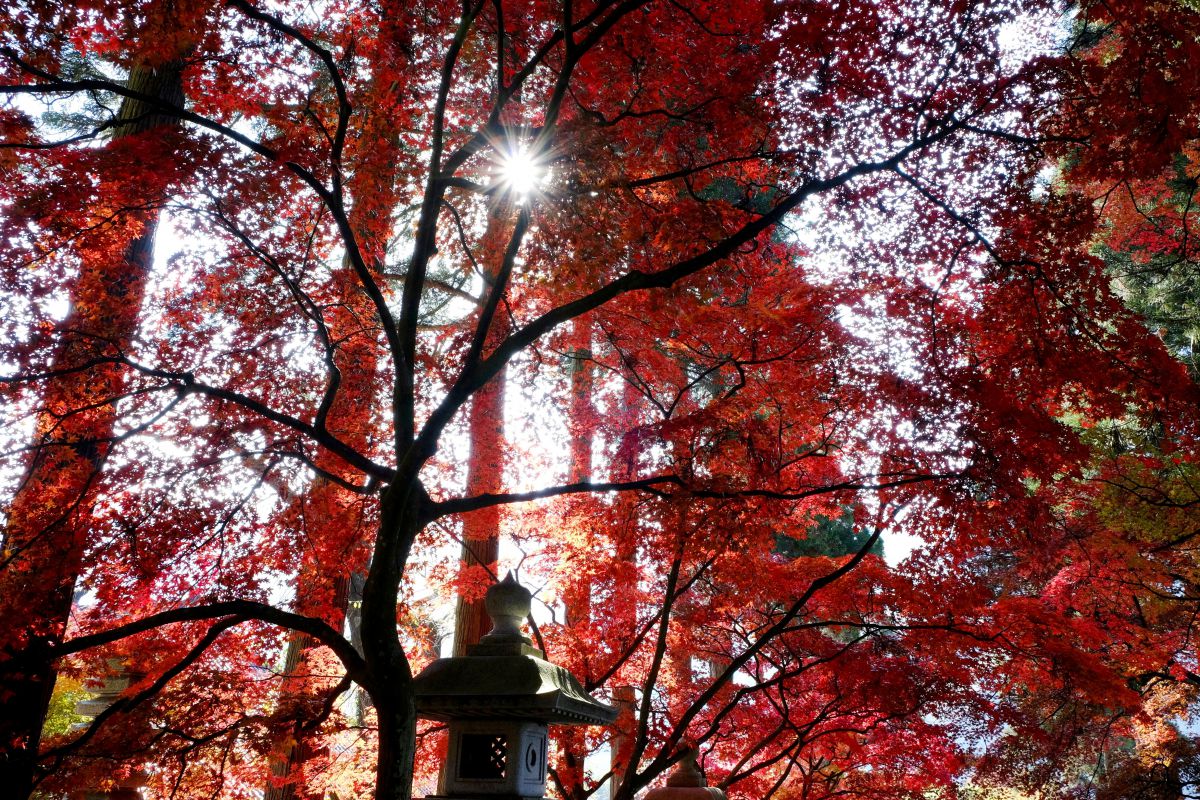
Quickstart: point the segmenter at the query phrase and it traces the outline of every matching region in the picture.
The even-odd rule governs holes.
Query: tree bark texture
[[[502,490],[505,464],[504,407],[507,370],[503,370],[474,395],[469,413],[470,460],[468,466],[466,497]],[[500,507],[493,506],[464,514],[462,526],[462,570],[482,566],[494,575],[499,555]],[[511,203],[504,200],[489,210],[488,224],[480,245],[488,274],[484,275],[485,288],[490,288],[495,282],[505,245],[513,224]],[[455,609],[454,655],[463,656],[491,627],[482,598],[468,598],[460,595]],[[487,342],[499,342],[509,331],[506,314],[502,313],[494,320]]]
[[[38,654],[63,639],[88,538],[93,491],[109,451],[116,418],[115,398],[125,385],[121,372],[110,365],[48,381],[42,397],[42,406],[27,471],[9,507],[0,572],[0,609],[25,622],[9,640],[0,642],[0,660],[23,654],[20,668],[0,661],[0,699],[5,707],[0,719],[0,783],[16,798],[27,798],[36,784],[38,744],[56,678],[53,664]],[[98,355],[126,348],[136,330],[147,280],[153,264],[157,213],[140,208],[125,211],[140,222],[141,234],[127,244],[122,258],[84,261],[71,291],[71,309],[60,327],[51,372],[71,369]],[[132,69],[128,87],[176,105],[182,105],[181,62]],[[120,108],[113,139],[135,135],[176,122],[138,101],[126,99]]]

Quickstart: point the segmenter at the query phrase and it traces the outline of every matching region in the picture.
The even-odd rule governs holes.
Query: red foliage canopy
[[[6,473],[12,496],[0,566],[0,667],[14,712],[1,729],[5,786],[53,788],[138,771],[163,794],[248,796],[263,788],[268,757],[307,741],[301,783],[402,799],[436,768],[436,741],[416,725],[410,675],[437,650],[432,630],[463,515],[494,508],[544,601],[568,608],[541,628],[550,656],[625,710],[611,745],[619,798],[630,798],[697,746],[710,781],[745,797],[925,797],[997,771],[1035,782],[1076,771],[1098,718],[1120,733],[1136,723],[1141,679],[1195,658],[1178,613],[1158,625],[1134,624],[1153,581],[1129,582],[1130,570],[1178,570],[1170,558],[1144,562],[1142,528],[1085,523],[1095,449],[1088,426],[1117,417],[1157,427],[1184,453],[1195,437],[1196,390],[1183,368],[1119,301],[1091,249],[1102,219],[1090,196],[1044,189],[1047,168],[1070,166],[1077,185],[1154,176],[1195,134],[1197,16],[1185,6],[1120,2],[1062,17],[1058,3],[735,2],[329,2],[315,9],[252,2],[14,2],[0,27],[0,181]],[[133,676],[132,687],[82,733],[36,744],[55,669],[92,677],[110,664]],[[508,396],[503,476],[464,494],[467,408],[504,374]],[[300,679],[278,680],[273,668],[290,631],[319,643]],[[560,794],[581,800],[597,784],[574,751],[553,774]],[[920,537],[913,557],[889,567],[876,545],[893,532]],[[342,636],[349,574],[362,575],[361,626]],[[533,190],[518,193],[509,162],[521,150],[534,161]],[[353,685],[371,700],[352,709],[337,699]],[[601,748],[610,734],[595,730],[569,747]],[[1097,46],[1097,25],[1121,31]]]

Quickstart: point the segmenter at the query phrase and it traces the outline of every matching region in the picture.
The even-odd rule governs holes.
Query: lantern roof
[[[485,597],[485,607],[493,622],[493,629],[465,656],[437,659],[414,678],[418,716],[437,720],[474,719],[528,720],[549,724],[581,725],[610,723],[617,717],[615,709],[592,698],[566,669],[549,662],[520,631],[520,621],[529,614],[532,595],[509,573],[507,577],[489,588]]]

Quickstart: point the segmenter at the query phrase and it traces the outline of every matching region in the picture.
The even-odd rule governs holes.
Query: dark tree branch
[[[745,499],[756,498],[791,501],[842,491],[878,491],[913,484],[952,478],[958,476],[948,474],[900,474],[897,478],[885,473],[876,477],[883,479],[875,483],[848,481],[809,488],[788,491],[764,489],[719,490],[692,486],[683,478],[677,475],[664,475],[629,481],[609,482],[579,482],[523,492],[499,493],[486,493],[470,497],[431,502],[428,507],[431,521],[451,514],[464,513],[492,506],[531,501],[564,495],[595,492],[643,491],[660,497],[672,496],[658,487],[677,486],[680,494],[703,499]]]
[[[859,177],[893,171],[911,154],[931,146],[958,131],[962,123],[954,122],[907,145],[886,159],[862,162],[829,178],[807,180],[767,213],[747,223],[718,243],[703,252],[656,272],[630,271],[589,294],[555,308],[530,322],[512,334],[474,368],[463,373],[430,416],[418,437],[416,450],[426,458],[435,451],[434,444],[440,437],[445,427],[470,396],[494,377],[518,353],[533,345],[540,338],[558,326],[589,312],[627,293],[670,287],[737,253],[740,249],[777,224],[810,197],[845,185]]]
[[[43,755],[42,759],[49,758],[54,760],[54,765],[47,771],[52,772],[58,769],[64,758],[83,747],[115,716],[128,713],[143,703],[153,698],[175,677],[184,671],[201,657],[223,632],[236,625],[243,620],[237,617],[225,617],[214,623],[197,644],[192,647],[185,656],[162,673],[152,684],[131,697],[119,698],[95,717],[84,732],[78,737],[70,742]]]
[[[140,364],[124,356],[111,358],[114,363],[123,364],[139,372],[172,381],[180,393],[206,396],[229,402],[242,407],[263,418],[299,432],[336,455],[350,465],[372,477],[387,482],[394,478],[394,471],[374,462],[327,431],[270,407],[264,403],[237,392],[198,381],[193,373],[166,370]]]
[[[348,640],[322,620],[286,611],[264,603],[248,600],[232,600],[166,610],[108,630],[72,638],[48,649],[44,654],[51,659],[56,659],[172,624],[210,619],[230,618],[229,624],[234,625],[253,620],[304,633],[329,648],[340,660],[356,683],[367,687],[371,686],[366,663]]]
[[[475,19],[483,8],[485,0],[476,0],[472,3],[464,3],[463,13],[454,37],[443,61],[433,113],[428,175],[416,229],[416,239],[403,287],[398,344],[393,406],[397,422],[395,428],[395,447],[402,475],[414,474],[421,460],[410,446],[414,440],[415,382],[415,365],[419,310],[429,263],[436,250],[437,224],[445,190],[441,163],[444,144],[447,104],[457,61]]]
[[[463,372],[469,371],[479,361],[496,313],[504,297],[519,249],[522,243],[530,221],[530,215],[528,207],[522,207],[518,214],[517,220],[506,247],[501,264],[495,276],[481,312],[468,353],[464,361]]]
[[[642,771],[631,777],[633,791],[641,789],[655,776],[662,773],[669,765],[667,754],[673,752],[680,742],[689,725],[747,663],[786,631],[788,627],[820,590],[834,583],[854,570],[868,555],[882,534],[882,528],[877,528],[858,550],[843,564],[811,582],[806,590],[795,600],[778,621],[760,635],[741,653],[733,657],[722,671],[703,692],[699,693],[677,721],[671,733],[665,738],[659,755]]]

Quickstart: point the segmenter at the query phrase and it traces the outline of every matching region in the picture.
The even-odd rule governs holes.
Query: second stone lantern
[[[439,783],[439,797],[461,800],[540,800],[546,791],[548,724],[587,725],[612,723],[617,710],[593,699],[568,671],[549,662],[520,630],[521,621],[530,613],[532,595],[510,575],[488,589],[484,603],[494,627],[466,656],[438,659],[415,677],[416,703],[418,716],[449,722],[449,750]]]

